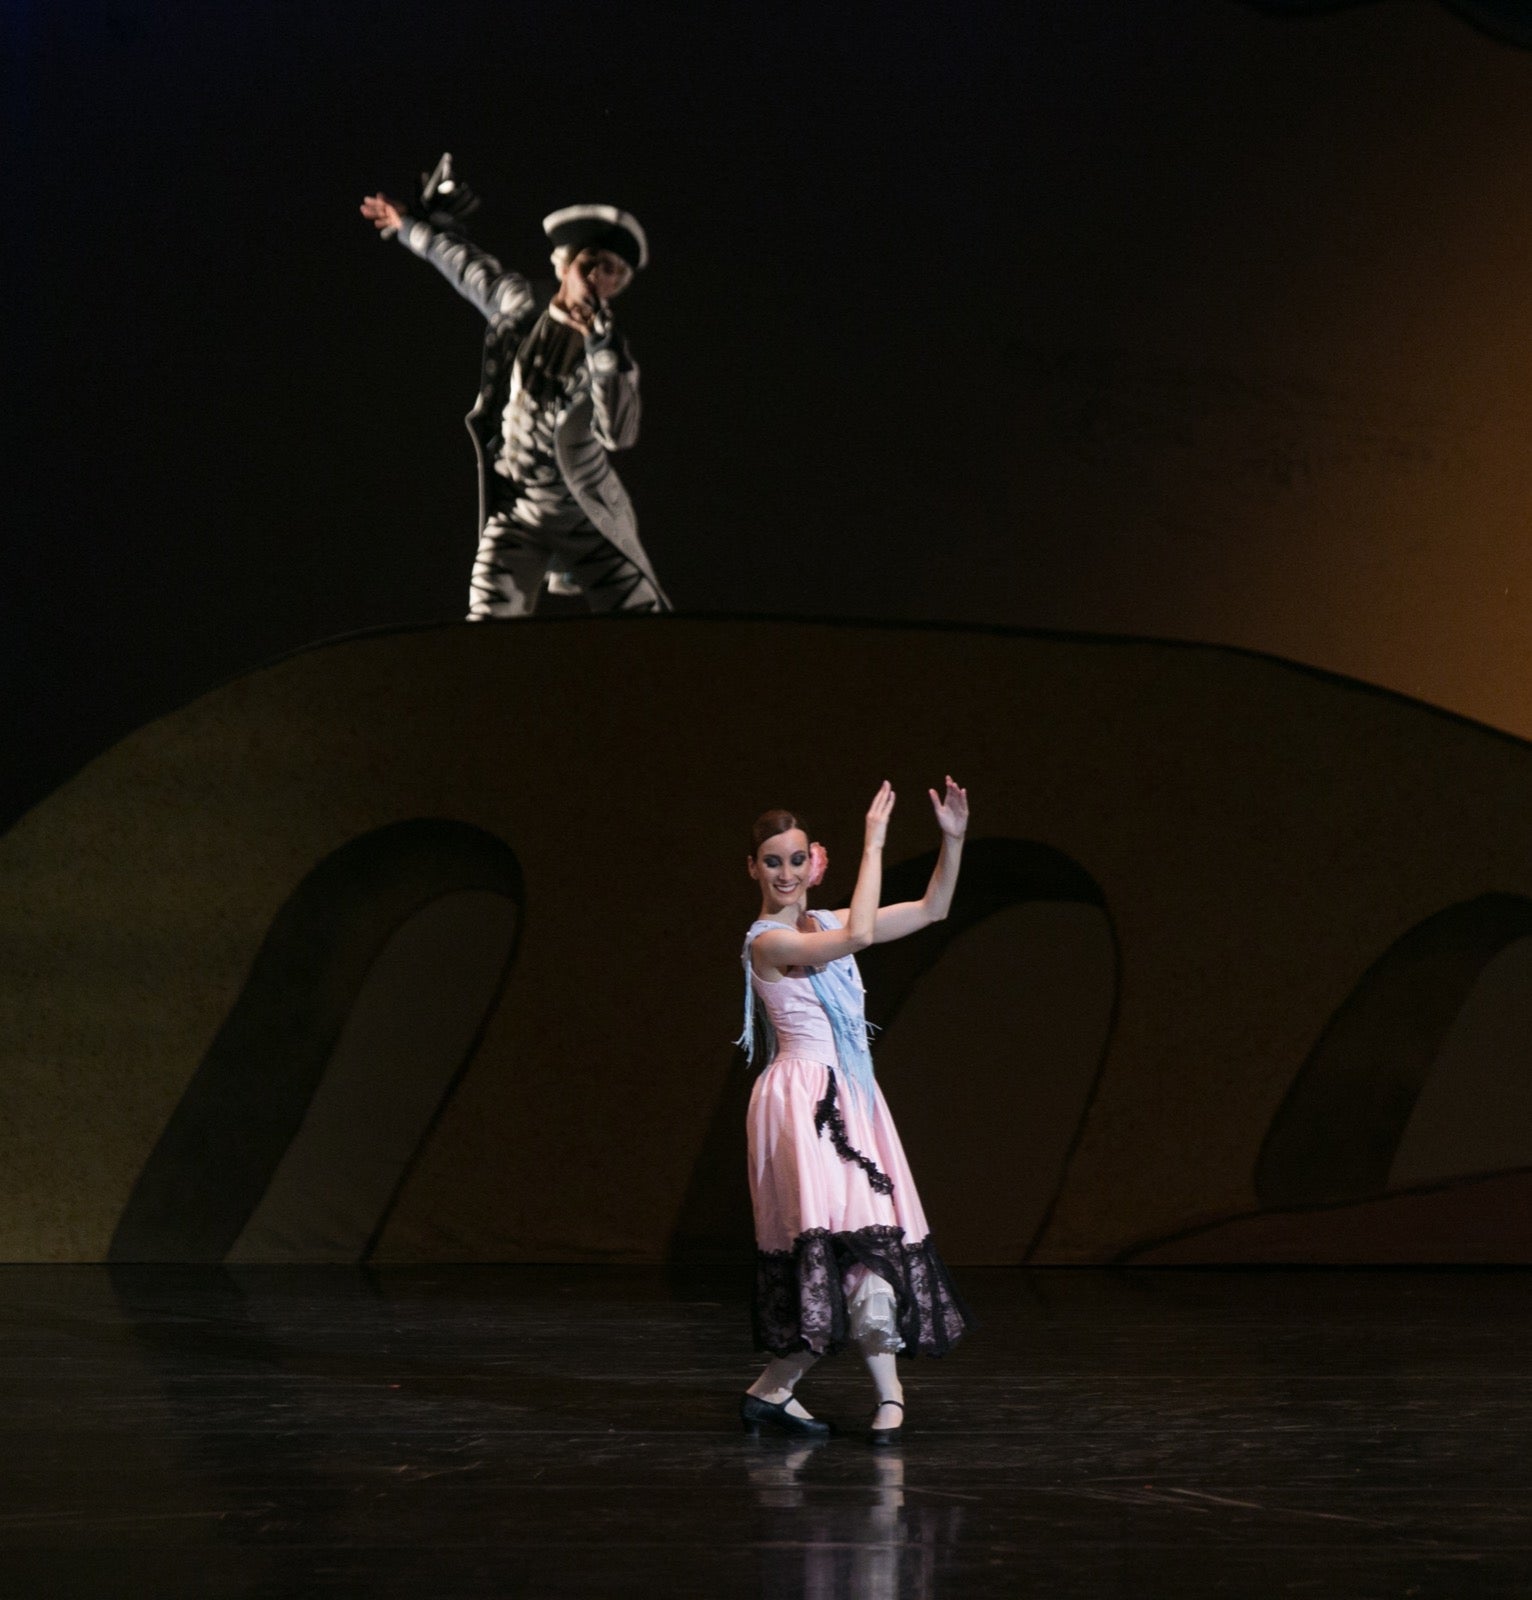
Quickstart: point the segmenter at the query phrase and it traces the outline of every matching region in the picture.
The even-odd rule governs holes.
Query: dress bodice
[[[838,1052],[836,1030],[826,1006],[826,993],[834,993],[837,1018],[843,1030],[853,1030],[858,1041],[865,1037],[862,982],[854,957],[848,954],[820,968],[800,968],[771,982],[761,979],[750,960],[747,939],[746,962],[750,989],[765,1008],[779,1057],[795,1057],[844,1068],[844,1040]],[[808,914],[822,929],[836,929],[842,925],[832,911],[813,911]],[[751,935],[770,926],[767,922],[754,923]]]
[[[807,974],[781,976],[774,982],[765,982],[752,969],[751,982],[754,993],[760,998],[770,1020],[779,1056],[801,1058],[834,1066],[837,1060],[834,1037],[828,1016],[815,993]]]

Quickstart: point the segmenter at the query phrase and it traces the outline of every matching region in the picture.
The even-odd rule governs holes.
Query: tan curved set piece
[[[1532,1098],[1524,1087],[1532,980],[1532,746],[1386,692],[1214,646],[960,629],[673,618],[422,629],[356,638],[308,650],[217,689],[110,748],[0,840],[0,1260],[730,1260],[750,1248],[742,1169],[739,941],[754,909],[743,868],[748,820],[768,803],[802,807],[830,847],[829,898],[844,903],[866,798],[885,775],[901,792],[890,847],[890,891],[917,886],[935,836],[923,790],[949,770],[970,787],[977,820],[952,921],[865,960],[882,1074],[945,1252],[956,1262],[1532,1259]],[[786,691],[791,662],[822,690]]]

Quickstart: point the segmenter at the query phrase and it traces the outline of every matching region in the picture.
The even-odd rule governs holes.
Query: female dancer
[[[793,1396],[797,1382],[819,1357],[854,1342],[866,1361],[878,1398],[869,1437],[876,1445],[897,1442],[905,1408],[894,1353],[943,1355],[972,1324],[934,1248],[892,1119],[873,1076],[855,951],[913,933],[948,915],[969,814],[966,791],[947,776],[944,795],[929,791],[943,841],[923,899],[880,908],[882,849],[896,796],[885,781],[867,812],[862,859],[850,907],[838,912],[808,909],[807,892],[822,879],[828,859],[796,814],[769,810],[755,823],[749,871],[761,888],[761,913],[745,936],[746,1026],[740,1042],[754,1062],[757,1002],[767,1066],[754,1086],[748,1114],[749,1173],[758,1249],[754,1314],[757,1344],[774,1357],[741,1400],[741,1417],[748,1432],[769,1426],[795,1435],[829,1434]]]

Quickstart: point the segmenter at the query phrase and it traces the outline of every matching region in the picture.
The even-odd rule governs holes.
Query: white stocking
[[[863,1356],[878,1398],[878,1408],[874,1415],[873,1426],[898,1429],[903,1423],[903,1392],[894,1354],[884,1351],[869,1353],[864,1348]],[[894,1410],[888,1402],[898,1402],[900,1409]]]
[[[815,1362],[818,1357],[807,1351],[773,1358],[746,1392],[771,1404],[786,1404],[790,1414],[805,1417],[809,1415],[792,1397],[796,1384]]]
[[[879,1402],[891,1401],[902,1402],[903,1396],[902,1384],[898,1375],[896,1357],[888,1352],[864,1353],[864,1360],[872,1379]]]

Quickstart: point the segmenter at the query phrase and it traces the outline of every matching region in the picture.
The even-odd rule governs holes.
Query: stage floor
[[[954,1356],[907,1368],[908,1438],[880,1453],[860,1438],[870,1399],[858,1362],[844,1356],[810,1376],[800,1393],[849,1432],[816,1449],[742,1436],[734,1411],[752,1372],[743,1274],[606,1268],[263,1269],[0,1267],[0,1413],[4,1454],[0,1568],[7,1597],[548,1596],[1014,1597],[1525,1596],[1532,1588],[1532,1272],[967,1270],[956,1274],[983,1326]]]

